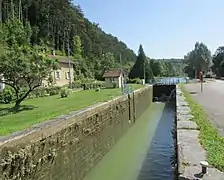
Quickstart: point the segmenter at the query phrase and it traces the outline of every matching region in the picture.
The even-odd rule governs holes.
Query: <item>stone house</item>
[[[57,56],[53,54],[53,55],[48,56],[51,58],[54,58],[58,60],[59,62],[59,69],[55,70],[51,73],[52,80],[53,82],[52,84],[56,86],[61,86],[68,85],[70,80],[69,67],[68,57],[64,56]],[[73,73],[74,75],[73,65],[74,63],[70,61],[70,66],[71,80],[72,82],[74,78]],[[48,85],[48,81],[46,80],[41,84],[45,87],[49,86]]]
[[[116,87],[121,88],[123,85],[124,78],[122,70],[118,69],[113,69],[115,70],[111,70],[105,71],[104,75],[103,73],[103,78],[105,78],[105,86],[108,88],[112,88]]]

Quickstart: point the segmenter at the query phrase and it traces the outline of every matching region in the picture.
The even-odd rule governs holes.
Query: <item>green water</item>
[[[165,106],[163,103],[154,103],[145,112],[127,132],[119,141],[102,160],[101,162],[96,165],[84,179],[85,180],[137,180],[137,179],[151,142]]]

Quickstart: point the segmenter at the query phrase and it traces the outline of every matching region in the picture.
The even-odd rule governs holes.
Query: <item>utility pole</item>
[[[71,90],[72,88],[72,81],[71,76],[72,78],[71,73],[71,68],[70,55],[70,51],[69,38],[69,34],[67,30],[67,41],[68,39],[67,43],[68,45],[67,49],[68,57],[69,71],[69,86]]]

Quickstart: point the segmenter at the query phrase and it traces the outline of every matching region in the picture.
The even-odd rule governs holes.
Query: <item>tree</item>
[[[36,88],[42,85],[42,80],[47,79],[52,71],[57,68],[57,63],[55,60],[46,58],[46,56],[42,53],[40,53],[40,48],[38,47],[31,48],[24,46],[26,47],[19,47],[11,49],[0,55],[0,74],[3,74],[5,80],[0,80],[7,85],[12,87],[15,92],[16,99],[14,108],[17,109],[19,108],[21,103],[29,94],[31,92]]]
[[[214,55],[213,54],[212,63],[213,61],[212,69],[213,71],[216,75],[218,77],[224,76],[224,46],[220,46],[216,51]]]
[[[184,61],[186,65],[185,70],[186,73],[191,77],[195,76],[193,75],[198,75],[199,72],[202,71],[206,73],[207,72],[208,72],[211,62],[211,53],[207,46],[205,44],[197,42],[195,45],[194,49],[191,51],[184,57]]]
[[[134,65],[130,71],[129,76],[130,79],[139,78],[141,79],[145,79],[147,83],[148,80],[153,78],[152,76],[152,72],[149,61],[147,61],[142,45],[140,45],[139,48],[137,59]]]
[[[72,54],[76,59],[80,59],[81,61],[82,57],[82,45],[81,38],[77,35],[76,34],[73,38]]]

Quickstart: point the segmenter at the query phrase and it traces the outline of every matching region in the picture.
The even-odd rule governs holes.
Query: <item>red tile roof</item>
[[[120,77],[120,76],[122,72],[121,70],[109,70],[105,72],[103,76],[104,78],[115,77]]]

